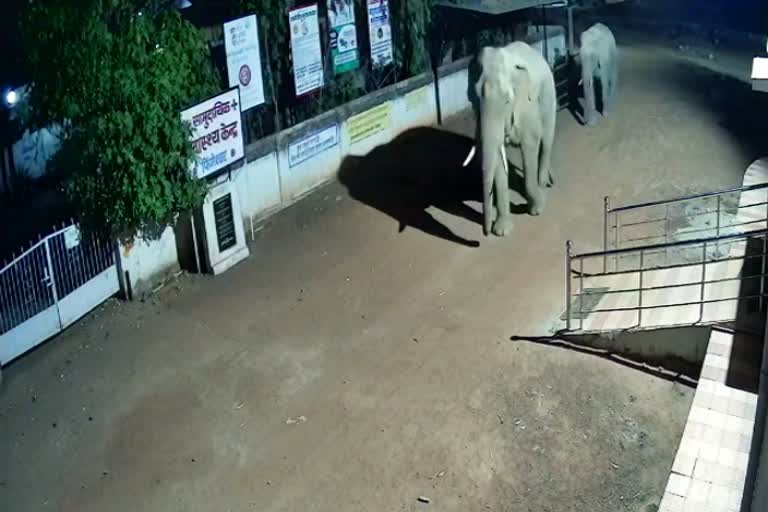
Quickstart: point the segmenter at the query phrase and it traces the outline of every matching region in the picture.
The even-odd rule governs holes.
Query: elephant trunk
[[[493,210],[491,197],[496,174],[500,172],[499,165],[505,165],[499,159],[503,155],[504,133],[504,117],[486,111],[481,118],[481,145],[483,180],[483,202],[484,234],[488,235],[491,230],[493,219]]]

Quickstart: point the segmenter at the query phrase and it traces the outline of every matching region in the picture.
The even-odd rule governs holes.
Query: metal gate
[[[33,244],[19,256],[0,269],[0,365],[4,365],[66,328],[119,291],[119,279],[115,261],[114,242],[104,240],[97,237],[81,237],[79,226],[75,224],[63,228]]]

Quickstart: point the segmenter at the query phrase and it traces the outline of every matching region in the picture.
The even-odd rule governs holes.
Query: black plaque
[[[237,244],[236,233],[233,215],[231,194],[226,194],[213,202],[213,209],[219,252],[223,252]]]

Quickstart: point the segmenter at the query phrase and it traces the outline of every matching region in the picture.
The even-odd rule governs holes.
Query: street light
[[[6,103],[8,107],[13,107],[18,101],[18,95],[16,91],[14,90],[11,90],[7,91],[4,98]]]
[[[183,10],[181,9],[186,9],[192,6],[192,3],[188,0],[175,0],[174,2],[174,6],[178,9]]]

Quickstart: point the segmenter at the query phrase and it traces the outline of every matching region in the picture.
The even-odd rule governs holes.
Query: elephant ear
[[[531,85],[531,79],[529,70],[526,64],[520,61],[515,61],[513,67],[514,82],[520,96],[527,97],[529,102],[534,100],[533,93],[533,89]]]

